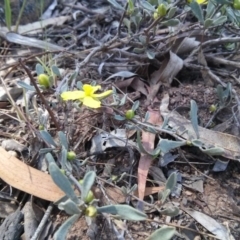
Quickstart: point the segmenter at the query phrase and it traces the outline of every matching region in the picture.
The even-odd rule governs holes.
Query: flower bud
[[[49,88],[50,86],[50,80],[48,75],[44,74],[40,74],[37,78],[40,85],[46,88]]]
[[[234,0],[233,3],[233,8],[236,10],[240,10],[240,0]]]
[[[75,152],[71,151],[70,151],[68,152],[67,153],[67,159],[71,161],[72,160],[76,159],[76,155]]]
[[[96,207],[92,206],[88,206],[85,211],[85,215],[89,217],[95,217],[97,215],[97,211]]]
[[[209,108],[210,112],[215,112],[217,109],[216,105],[212,104]]]
[[[157,9],[157,10],[159,17],[162,17],[166,15],[167,11],[166,6],[164,4],[160,4]]]
[[[127,110],[125,114],[126,119],[130,120],[134,118],[135,114],[133,110],[131,109],[129,110]]]

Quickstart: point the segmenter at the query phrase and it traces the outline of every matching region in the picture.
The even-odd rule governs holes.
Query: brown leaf
[[[13,187],[35,196],[46,200],[55,202],[65,195],[57,185],[53,181],[50,175],[33,168],[27,165],[13,156],[12,156],[1,147],[0,148],[0,178],[7,183]]]
[[[139,162],[138,171],[138,194],[140,199],[143,200],[145,192],[145,188],[149,169],[153,160],[152,156],[141,153],[141,157]],[[142,144],[145,150],[147,151],[151,151],[154,149],[155,135],[155,134],[149,132],[143,131],[142,134]],[[151,110],[150,112],[149,110],[149,118],[148,123],[150,123],[154,125],[161,125],[162,123],[162,119],[160,115],[159,111],[155,111]]]

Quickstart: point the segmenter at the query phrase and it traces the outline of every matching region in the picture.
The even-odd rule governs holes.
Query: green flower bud
[[[67,159],[71,161],[71,160],[75,160],[76,159],[76,155],[75,152],[71,151],[70,150],[67,154]]]
[[[48,75],[44,74],[40,74],[37,78],[40,85],[46,88],[49,88],[50,86],[50,80]]]
[[[96,207],[92,206],[88,206],[85,211],[85,215],[89,217],[93,217],[91,218],[96,217],[97,213],[97,211]]]
[[[210,112],[215,112],[217,109],[216,105],[212,104],[209,108]]]
[[[44,130],[44,126],[43,125],[39,125],[38,129],[39,127],[39,130]]]
[[[134,118],[135,114],[133,110],[131,109],[132,110],[127,110],[125,114],[126,119],[130,120]]]
[[[157,9],[159,16],[162,17],[166,15],[167,11],[166,6],[164,4],[160,4]]]
[[[237,10],[240,10],[240,0],[234,0],[233,3],[233,8]]]

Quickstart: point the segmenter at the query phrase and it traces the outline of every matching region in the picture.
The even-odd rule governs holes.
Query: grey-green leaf
[[[186,145],[186,141],[176,141],[165,139],[160,139],[159,144],[158,142],[157,148],[161,150],[163,153],[167,153],[171,150],[182,146]]]
[[[58,205],[58,207],[60,210],[64,210],[67,214],[72,215],[76,214],[80,214],[81,212],[78,206],[70,199],[66,200],[68,201],[62,202]]]
[[[203,12],[201,7],[196,1],[192,1],[190,4],[190,7],[193,13],[198,20],[203,24],[204,22]]]
[[[191,107],[190,112],[190,117],[192,125],[197,137],[197,139],[199,138],[198,123],[198,114],[197,116],[198,108],[196,102],[193,100],[191,100],[190,103]]]
[[[176,228],[172,227],[165,226],[157,230],[146,239],[149,240],[158,240],[162,239],[163,240],[170,240],[174,235],[175,233],[175,229]]]
[[[141,4],[144,9],[145,7],[145,9],[150,11],[153,12],[155,11],[155,7],[151,5],[148,1],[143,0],[142,2],[141,0]]]
[[[135,111],[139,108],[140,103],[137,99],[137,101],[135,101],[132,107],[132,110]]]
[[[210,27],[211,25],[212,27],[213,21],[213,20],[209,18],[205,20],[204,23],[204,28],[206,29]]]
[[[115,215],[117,215],[122,219],[124,219],[134,221],[143,221],[147,219],[147,215],[144,213],[134,208],[127,205],[107,205],[109,206],[105,206],[97,208],[97,211],[100,213],[107,213]]]
[[[61,145],[63,145],[67,151],[68,149],[68,143],[66,135],[61,131],[60,132],[59,130],[58,135]]]
[[[176,172],[174,172],[168,177],[165,187],[165,189],[170,189],[168,190],[173,191],[176,185],[177,181],[177,176]]]
[[[155,58],[155,53],[151,50],[147,49],[146,52],[148,58],[151,59],[151,60]]]
[[[96,175],[97,174],[93,171],[90,171],[86,173],[83,179],[82,187],[81,198],[84,199],[86,198],[95,181]]]
[[[170,8],[170,9],[168,13],[167,18],[169,19],[173,17],[177,9],[177,7],[174,7]]]
[[[113,0],[108,0],[109,4],[110,3],[116,8],[124,11],[124,9],[117,1]]]
[[[55,163],[51,161],[51,157],[52,157],[50,153],[46,154],[46,156],[49,163],[49,171],[52,178],[54,182],[68,197],[76,203],[78,203],[79,202],[77,196],[76,196],[68,178],[63,174],[62,173],[56,164],[57,163]]]
[[[214,156],[219,156],[220,154],[220,156],[224,154],[225,150],[224,149],[219,147],[217,147],[213,148],[205,149],[201,148],[201,151],[209,155]]]
[[[59,240],[66,239],[67,234],[72,225],[77,221],[80,216],[81,215],[77,214],[75,215],[74,215],[65,221],[60,227],[54,235],[54,240]]]
[[[58,67],[54,65],[51,67],[52,71],[56,76],[61,77],[61,74]]]
[[[214,26],[221,25],[227,21],[227,16],[221,16],[216,19],[214,19],[213,24]]]
[[[177,19],[170,19],[170,20],[162,22],[161,24],[165,26],[169,26],[172,27],[176,26],[181,22]]]
[[[113,74],[105,80],[103,81],[107,81],[115,77],[119,77],[126,78],[132,77],[136,75],[137,75],[137,74],[127,71],[121,71],[119,72],[118,72],[114,74]]]
[[[169,207],[165,209],[164,208],[161,212],[162,215],[166,215],[171,217],[175,217],[175,216],[179,215],[179,208],[178,208],[174,206],[173,207]]]
[[[40,134],[43,140],[47,143],[52,146],[57,147],[57,145],[54,141],[52,137],[48,132],[49,131],[43,130],[42,131],[41,129]]]
[[[21,87],[27,90],[31,91],[35,91],[35,87],[28,84],[22,81],[17,81],[17,84]]]
[[[44,73],[44,69],[41,64],[37,63],[36,65],[36,69],[35,67],[37,75],[43,74]]]

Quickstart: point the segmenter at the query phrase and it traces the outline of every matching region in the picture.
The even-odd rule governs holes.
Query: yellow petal
[[[88,84],[84,84],[83,87],[83,89],[87,96],[91,96],[93,93],[102,88],[101,87],[100,85],[94,86],[92,86]]]
[[[113,91],[111,90],[109,90],[102,93],[98,94],[93,94],[93,97],[98,99],[100,99],[98,100],[103,99],[107,97],[112,94]]]
[[[86,96],[83,100],[83,104],[88,107],[93,108],[99,108],[101,106],[101,102],[97,100],[92,98],[93,97]]]
[[[74,100],[81,99],[85,97],[85,92],[81,91],[65,91],[67,92],[63,92],[61,95],[62,99],[65,101],[70,100]]]

